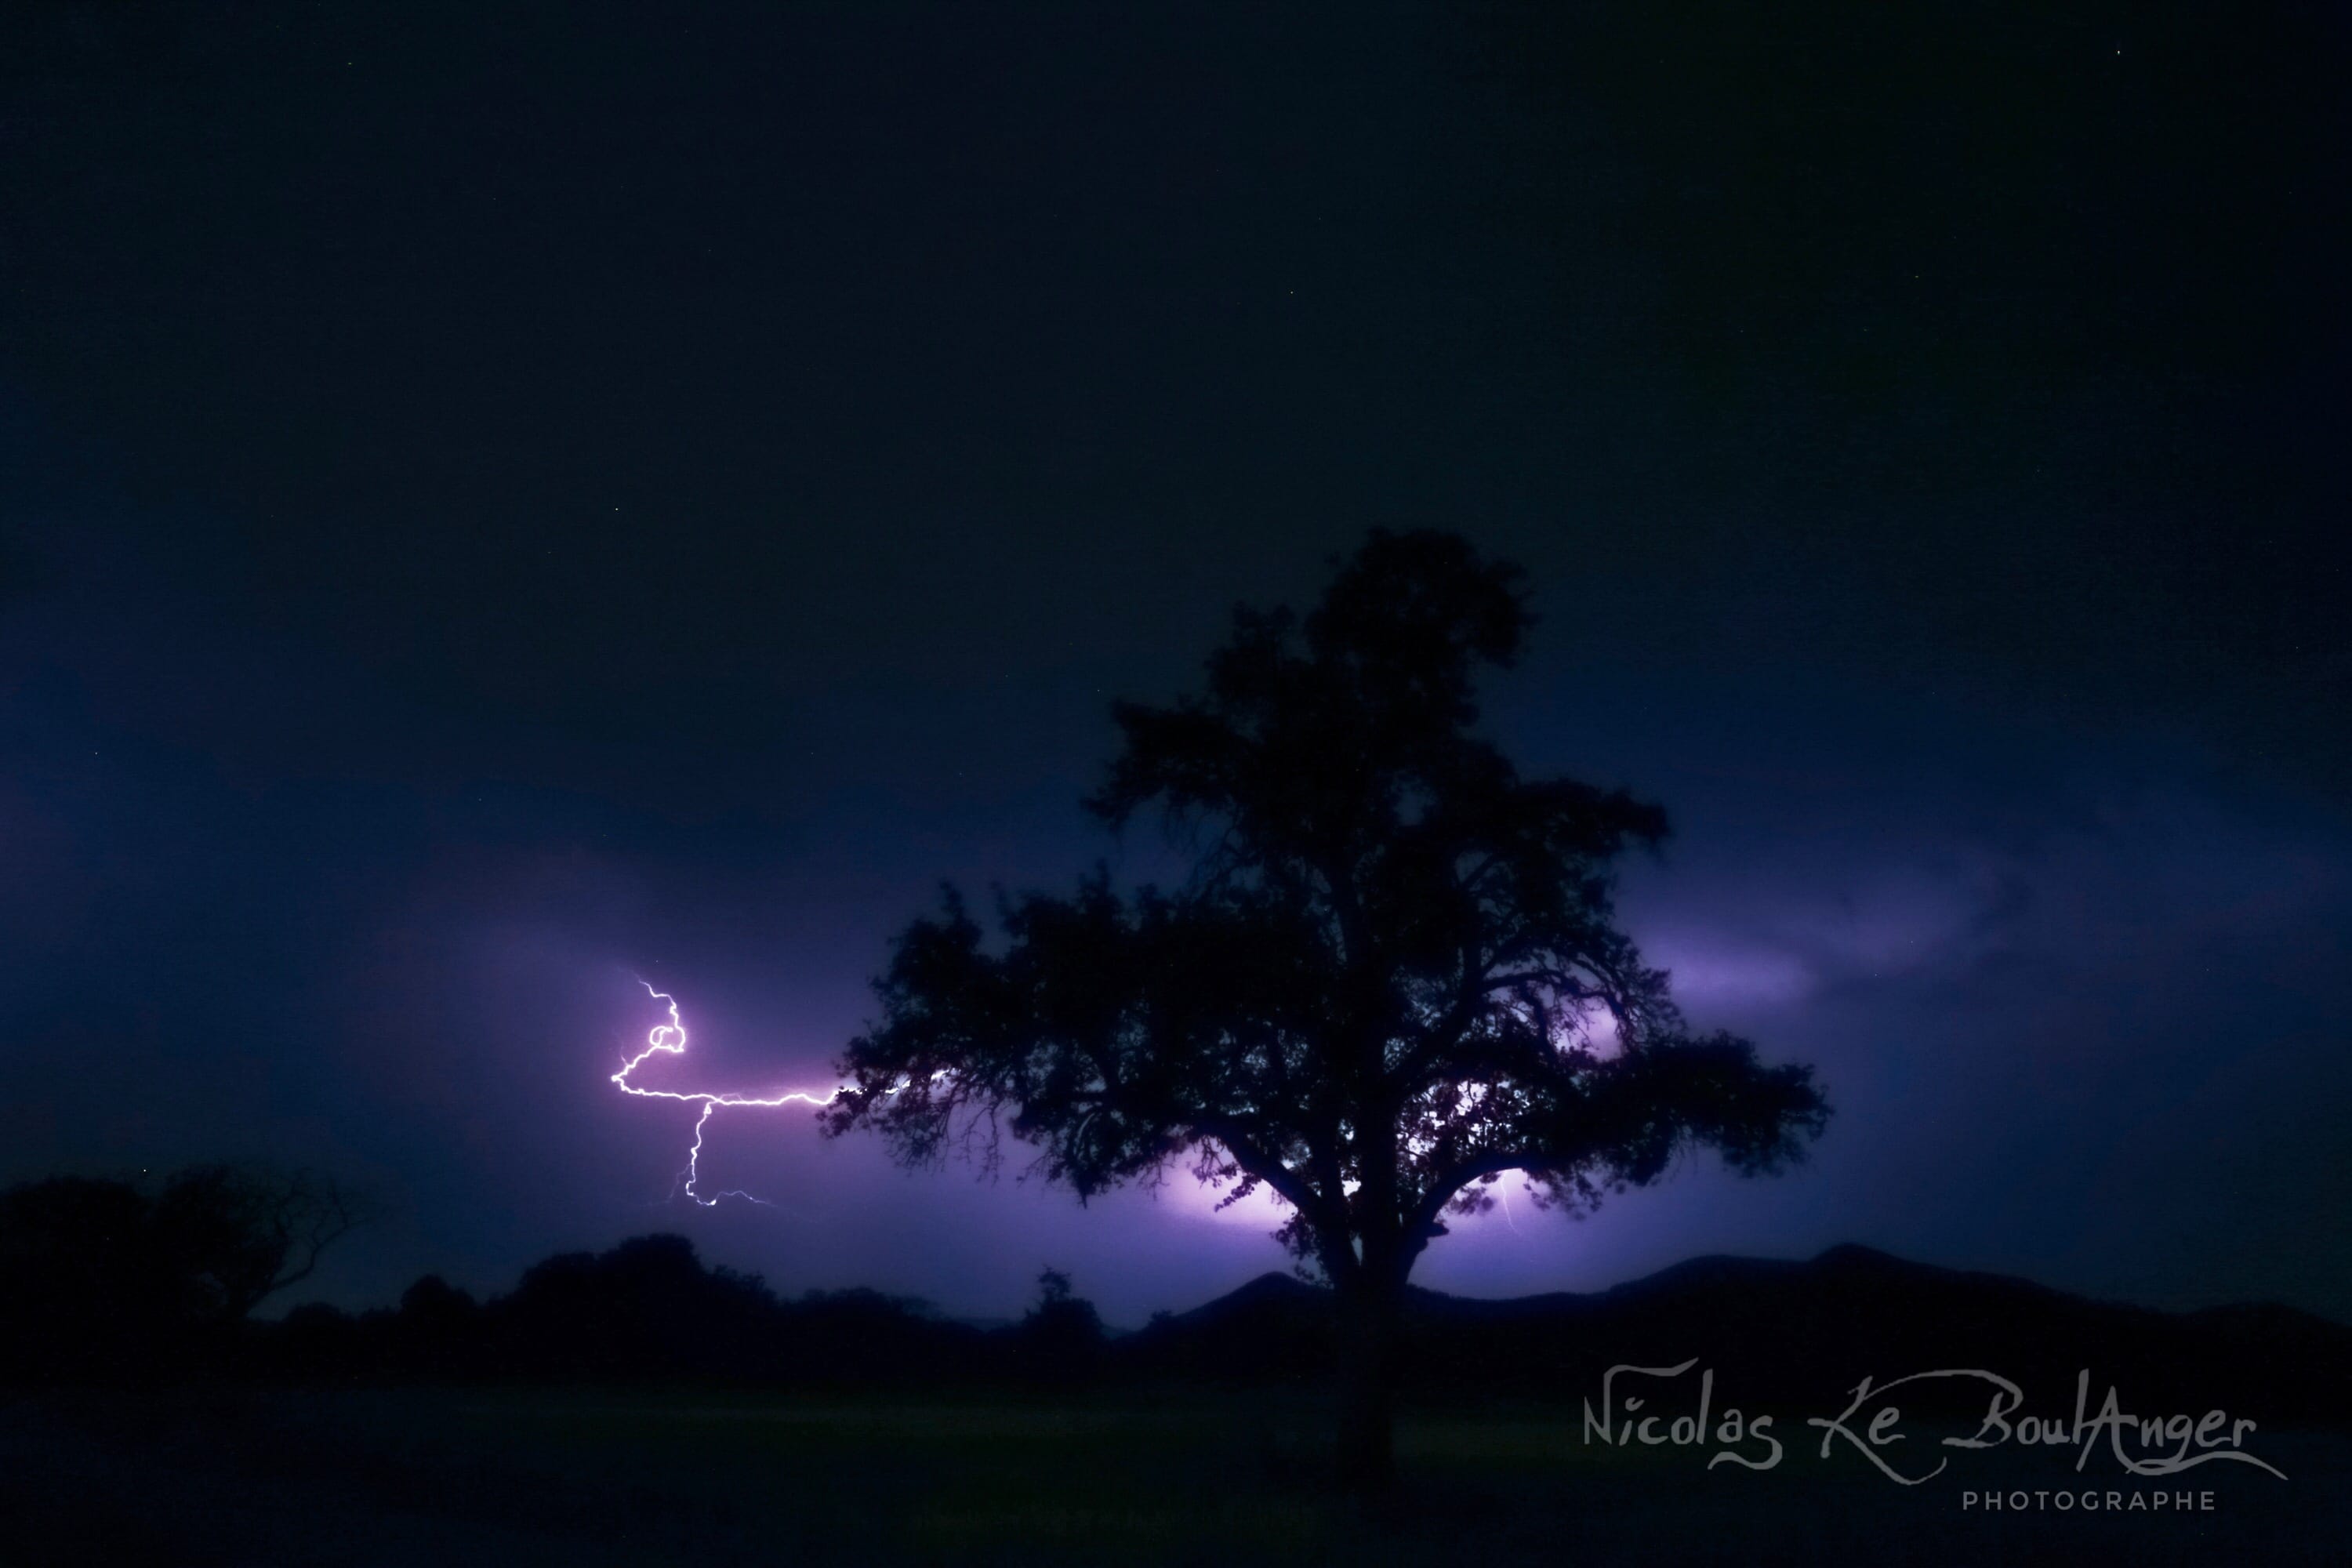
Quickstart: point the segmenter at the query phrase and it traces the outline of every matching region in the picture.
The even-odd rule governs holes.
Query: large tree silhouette
[[[1005,1133],[1035,1147],[1043,1173],[1087,1195],[1178,1171],[1243,1192],[1270,1188],[1291,1210],[1280,1237],[1334,1288],[1343,1310],[1342,1470],[1364,1487],[1387,1479],[1397,1320],[1410,1270],[1450,1215],[1482,1210],[1503,1173],[1524,1172],[1540,1201],[1582,1211],[1611,1191],[1654,1181],[1679,1149],[1708,1145],[1741,1173],[1769,1172],[1796,1156],[1827,1115],[1808,1067],[1760,1065],[1748,1041],[1687,1031],[1659,972],[1613,922],[1612,862],[1667,831],[1659,807],[1567,778],[1526,778],[1475,729],[1479,668],[1511,664],[1529,622],[1516,566],[1486,561],[1450,533],[1373,533],[1307,616],[1238,610],[1231,640],[1210,658],[1206,694],[1166,707],[1117,706],[1124,746],[1090,808],[1114,827],[1153,807],[1194,858],[1183,886],[1121,893],[1100,870],[1070,895],[999,899],[1003,940],[992,942],[950,888],[942,914],[909,925],[877,985],[881,1020],[847,1047],[840,1068],[853,1085],[824,1114],[829,1132],[875,1128],[911,1163],[961,1152],[994,1165]]]

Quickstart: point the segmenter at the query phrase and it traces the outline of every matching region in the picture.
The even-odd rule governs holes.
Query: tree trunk
[[[1366,1283],[1340,1293],[1338,1353],[1339,1390],[1339,1472],[1343,1487],[1360,1497],[1372,1498],[1387,1494],[1394,1481],[1393,1422],[1402,1292]]]

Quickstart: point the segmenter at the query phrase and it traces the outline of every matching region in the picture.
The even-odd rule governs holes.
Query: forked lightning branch
[[[628,1059],[610,1079],[625,1095],[698,1105],[701,1109],[694,1126],[692,1142],[677,1188],[702,1207],[715,1206],[722,1198],[734,1197],[755,1203],[766,1202],[747,1191],[730,1188],[706,1196],[698,1190],[699,1168],[705,1130],[714,1112],[722,1106],[774,1109],[798,1103],[820,1110],[836,1101],[845,1089],[842,1085],[824,1090],[789,1089],[764,1096],[733,1092],[684,1091],[647,1089],[630,1080],[638,1068],[654,1056],[684,1056],[688,1038],[677,1000],[641,979],[637,981],[653,998],[666,1005],[667,1018],[649,1031],[645,1047]],[[934,1081],[949,1075],[934,1074]]]

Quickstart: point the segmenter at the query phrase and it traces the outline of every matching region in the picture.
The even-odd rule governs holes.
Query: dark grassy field
[[[2163,1489],[2215,1491],[2213,1513],[1963,1512],[1962,1487],[2142,1489],[2097,1458],[2077,1478],[2071,1452],[1993,1452],[1915,1489],[1895,1486],[1852,1455],[1820,1460],[1796,1413],[1780,1418],[1790,1452],[1777,1471],[1706,1470],[1703,1452],[1585,1447],[1571,1411],[1493,1408],[1414,1414],[1399,1433],[1405,1487],[1388,1516],[1368,1519],[1329,1495],[1324,1481],[1325,1410],[1305,1395],[1214,1394],[835,1399],[676,1391],[467,1391],[40,1396],[0,1410],[0,1551],[9,1563],[2340,1563],[2352,1534],[2352,1438],[2321,1432],[2268,1434],[2261,1450],[2292,1479],[2210,1464]]]

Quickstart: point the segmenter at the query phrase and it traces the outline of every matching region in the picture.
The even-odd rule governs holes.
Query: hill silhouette
[[[2269,1420],[2339,1423],[2352,1407],[2352,1329],[2284,1306],[2248,1305],[2179,1313],[2094,1300],[2020,1279],[1916,1263],[1858,1245],[1839,1245],[1804,1261],[1706,1256],[1601,1292],[1479,1300],[1416,1289],[1406,1311],[1409,1374],[1415,1393],[1577,1400],[1594,1395],[1612,1364],[1672,1365],[1696,1356],[1741,1402],[1801,1402],[1816,1409],[1858,1384],[1944,1367],[1989,1369],[2024,1386],[2032,1409],[2071,1405],[2077,1372],[2089,1369],[2095,1403],[2111,1384],[2147,1407],[2246,1410]],[[1330,1296],[1287,1275],[1269,1273],[1199,1309],[1161,1318],[1116,1348],[1129,1369],[1192,1378],[1251,1381],[1318,1377],[1327,1371]],[[1976,1392],[1955,1390],[1970,1411],[1981,1405]],[[1936,1390],[1914,1401],[1928,1408]]]

